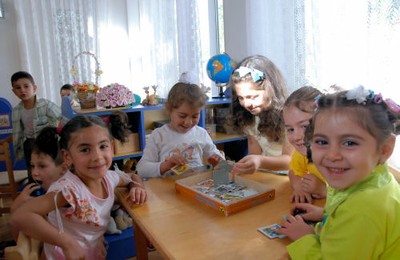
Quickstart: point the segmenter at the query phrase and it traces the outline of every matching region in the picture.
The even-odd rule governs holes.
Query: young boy
[[[14,73],[11,77],[12,92],[22,101],[13,108],[12,116],[13,132],[13,144],[15,156],[15,160],[19,160],[25,158],[26,165],[28,170],[28,175],[31,182],[32,179],[30,165],[32,147],[36,136],[45,126],[53,126],[57,127],[61,118],[61,108],[49,100],[42,98],[37,98],[36,93],[37,87],[32,76],[28,72],[22,71]]]
[[[65,84],[60,88],[60,92],[61,98],[65,96],[68,96],[70,100],[72,108],[73,107],[78,107],[80,106],[78,101],[76,99],[75,90],[73,85],[69,84]]]

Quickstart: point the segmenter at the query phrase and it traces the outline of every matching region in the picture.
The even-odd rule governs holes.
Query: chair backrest
[[[6,196],[10,197],[11,196],[14,200],[17,196],[17,188],[18,190],[17,184],[14,177],[14,172],[13,170],[10,149],[10,143],[6,142],[0,144],[0,162],[4,163],[6,167],[6,172],[0,172],[0,199],[1,199]],[[10,208],[8,207],[0,207],[0,214],[3,213],[9,212]]]
[[[42,243],[38,241],[27,236],[20,232],[18,236],[17,246],[7,247],[5,249],[5,259],[8,260],[38,260],[40,257],[42,249]]]

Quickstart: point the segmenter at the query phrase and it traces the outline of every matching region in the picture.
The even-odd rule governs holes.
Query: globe
[[[224,53],[222,54],[218,54],[210,58],[207,64],[207,73],[210,79],[216,83],[217,84],[224,84],[228,82],[229,82],[230,77],[234,69],[235,65],[234,61],[230,58],[230,56]]]

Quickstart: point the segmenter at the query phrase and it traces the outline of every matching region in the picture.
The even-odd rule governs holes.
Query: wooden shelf
[[[113,111],[118,110],[127,113],[132,128],[132,132],[137,132],[139,137],[140,151],[132,153],[122,154],[116,154],[112,159],[117,160],[142,156],[146,143],[146,129],[152,126],[152,122],[167,119],[168,116],[164,109],[163,103],[155,106],[147,106],[137,105],[132,107],[128,106],[108,109],[104,108],[100,108],[73,110],[70,104],[68,97],[63,97],[61,108],[64,122],[76,116],[83,115],[90,115],[105,116],[110,115]],[[207,100],[207,104],[205,108],[201,110],[199,124],[200,127],[205,127],[205,113],[206,107],[216,107],[220,106],[227,107],[232,101],[228,98],[213,98]],[[214,143],[217,144],[245,140],[247,136],[242,135],[219,133],[217,132],[215,137],[212,138]]]

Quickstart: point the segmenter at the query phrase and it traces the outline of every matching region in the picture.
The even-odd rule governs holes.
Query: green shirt
[[[324,220],[316,225],[314,235],[307,235],[294,242],[287,247],[290,256],[295,259],[400,259],[400,191],[399,184],[388,170],[386,165],[379,165],[374,170],[365,180],[345,190],[336,190],[328,187],[328,191],[326,205],[324,211]]]

